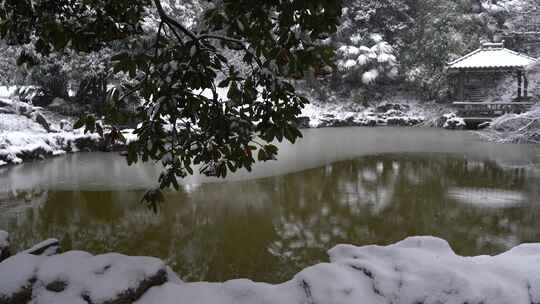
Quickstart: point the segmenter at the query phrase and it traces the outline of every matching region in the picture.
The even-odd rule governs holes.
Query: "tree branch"
[[[174,19],[167,15],[167,14],[163,8],[161,2],[161,0],[155,0],[153,1],[159,14],[161,18],[165,23],[178,29],[193,40],[199,40],[197,36],[192,32],[184,26]]]

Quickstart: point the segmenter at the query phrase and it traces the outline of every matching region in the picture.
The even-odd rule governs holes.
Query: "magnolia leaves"
[[[107,115],[103,119],[90,115],[78,121],[75,127],[85,127],[88,132],[96,132],[103,136],[109,135],[116,140],[126,140],[113,124],[119,120],[118,107],[133,95],[137,95],[135,140],[129,143],[127,157],[129,163],[152,160],[161,162],[164,170],[159,179],[160,188],[180,189],[179,180],[197,171],[210,176],[224,177],[241,169],[251,170],[256,161],[269,161],[277,158],[278,149],[273,143],[285,140],[293,143],[302,136],[297,127],[297,119],[308,100],[298,94],[290,79],[304,77],[305,73],[320,70],[333,63],[334,49],[323,42],[336,31],[341,11],[341,1],[315,0],[272,0],[268,1],[238,0],[216,1],[208,11],[197,29],[188,28],[163,9],[159,0],[110,1],[100,0],[87,1],[47,0],[38,3],[58,7],[59,11],[51,10],[46,6],[23,12],[16,6],[8,7],[29,22],[27,30],[35,36],[43,48],[69,48],[86,51],[90,48],[99,48],[107,42],[121,40],[124,45],[122,52],[111,58],[114,72],[129,76],[130,82],[109,90],[107,98]],[[149,8],[159,12],[159,25],[154,32],[141,34],[140,27],[144,20],[144,11]],[[148,192],[144,199],[153,209],[164,198],[159,192]],[[10,23],[5,31],[21,30]],[[6,6],[0,10],[0,19],[6,11]],[[113,127],[104,128],[101,119]],[[64,19],[60,28],[56,22],[59,18]],[[82,45],[85,40],[89,47]]]

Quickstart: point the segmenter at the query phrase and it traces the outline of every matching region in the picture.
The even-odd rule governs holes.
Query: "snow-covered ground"
[[[478,133],[488,140],[501,143],[525,143],[540,144],[540,104],[525,113],[521,114],[508,114],[500,117],[494,120],[487,129]]]
[[[18,164],[24,161],[37,159],[64,154],[67,152],[75,152],[92,142],[97,143],[100,139],[97,134],[86,134],[81,130],[72,130],[71,125],[73,119],[53,112],[18,101],[13,95],[16,91],[16,87],[4,87],[0,86],[0,167],[10,164]]]
[[[10,164],[17,164],[21,163],[25,160],[29,160],[64,154],[67,152],[75,152],[79,149],[77,143],[83,141],[99,141],[99,136],[96,134],[85,134],[81,130],[69,131],[60,130],[58,126],[53,125],[50,127],[56,131],[52,132],[47,132],[44,127],[26,116],[14,114],[0,114],[0,166]]]
[[[95,256],[85,252],[75,251],[49,256],[38,256],[22,253],[14,256],[0,263],[0,303],[84,303],[191,304],[240,304],[275,303],[286,304],[309,303],[388,303],[425,304],[446,303],[527,304],[540,302],[540,244],[523,244],[497,256],[463,257],[455,254],[446,241],[433,237],[412,237],[389,246],[365,246],[339,245],[329,251],[330,262],[316,265],[303,270],[287,282],[275,285],[241,279],[220,283],[197,282],[191,283],[183,282],[159,259],[144,257],[130,257],[114,253]]]

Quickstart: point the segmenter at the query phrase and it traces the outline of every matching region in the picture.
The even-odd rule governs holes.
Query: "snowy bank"
[[[403,303],[407,304],[454,303],[504,303],[527,304],[540,302],[540,244],[524,244],[498,256],[461,257],[455,254],[446,241],[432,237],[412,237],[393,245],[356,247],[351,245],[339,245],[329,251],[330,263],[322,263],[303,270],[291,280],[282,284],[274,285],[243,280],[234,280],[222,283],[186,283],[178,279],[159,259],[108,254],[95,256],[84,252],[74,251],[52,256],[36,256],[23,253],[10,258],[0,264],[0,303],[76,303],[201,304],[237,304],[276,303],[284,304],[311,303]]]
[[[31,105],[20,101],[16,98],[0,98],[0,167],[10,164],[17,164],[27,161],[65,154],[71,152],[76,152],[80,150],[96,150],[103,140],[96,134],[86,134],[81,130],[73,130],[72,125],[72,118],[37,107]]]
[[[425,113],[422,108],[416,105],[396,103],[389,103],[374,107],[367,107],[351,102],[345,103],[313,103],[306,105],[301,114],[302,120],[302,126],[314,128],[329,127],[358,126],[412,126],[417,125],[425,121]]]
[[[13,114],[0,114],[0,166],[10,164],[18,164],[24,161],[38,159],[64,154],[67,152],[75,152],[81,149],[94,146],[101,140],[97,134],[85,134],[81,131],[77,130],[73,131],[67,131],[59,130],[55,132],[47,132],[42,126],[26,116]]]
[[[479,132],[483,137],[491,141],[503,143],[525,143],[540,144],[540,104],[529,111],[522,114],[508,114],[495,119],[484,132]]]

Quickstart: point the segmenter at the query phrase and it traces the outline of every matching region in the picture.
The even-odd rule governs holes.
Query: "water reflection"
[[[186,187],[181,193],[168,193],[168,202],[157,217],[138,205],[142,191],[72,191],[44,190],[11,192],[0,196],[0,229],[12,231],[16,246],[23,248],[48,237],[61,238],[64,249],[74,248],[96,252],[117,251],[132,255],[149,255],[161,257],[187,280],[222,280],[241,277],[273,282],[285,280],[304,267],[326,259],[326,250],[339,243],[365,244],[394,242],[412,235],[435,235],[449,240],[458,253],[467,255],[497,253],[519,243],[540,240],[539,207],[540,201],[539,178],[533,170],[504,168],[492,161],[471,160],[453,155],[420,153],[367,156],[283,176]],[[496,199],[493,205],[473,203],[488,197]]]

